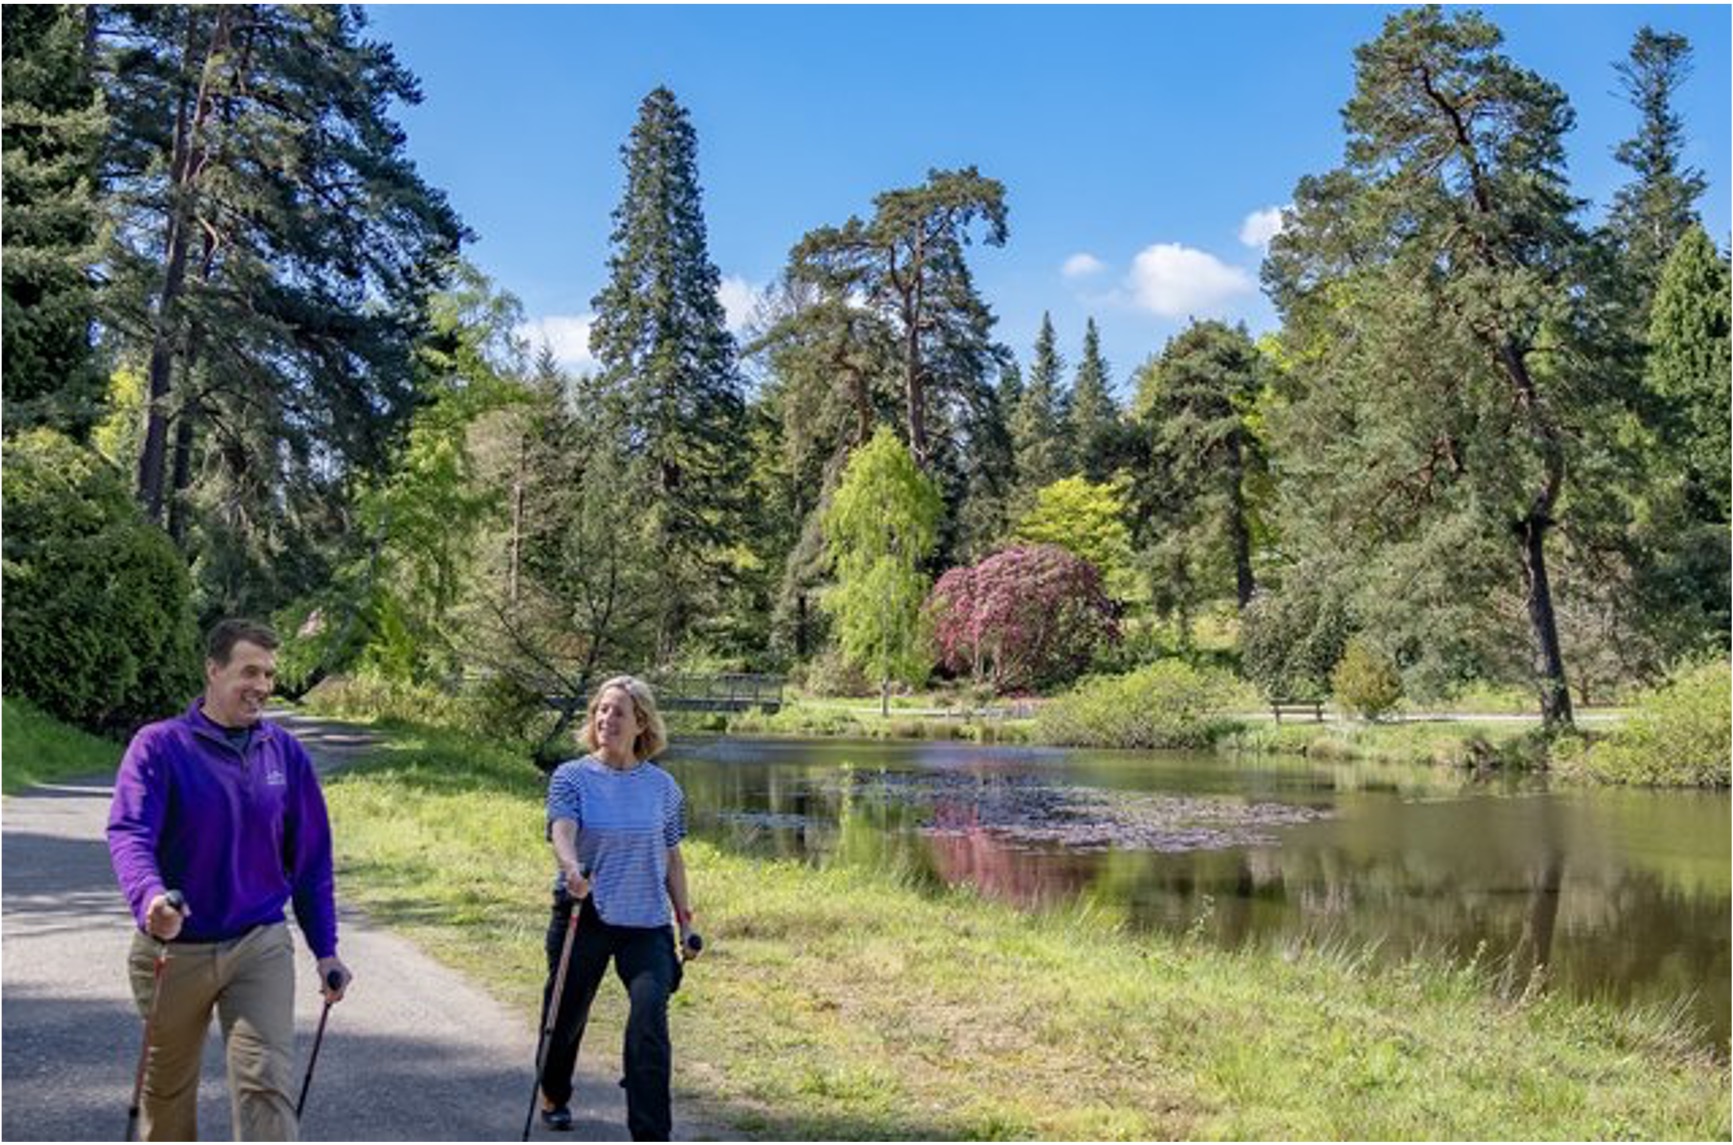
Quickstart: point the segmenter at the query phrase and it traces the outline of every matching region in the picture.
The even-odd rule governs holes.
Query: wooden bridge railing
[[[784,677],[758,674],[726,673],[722,674],[675,674],[651,678],[649,682],[655,690],[659,706],[666,710],[743,711],[756,707],[770,713],[779,710],[783,703]]]

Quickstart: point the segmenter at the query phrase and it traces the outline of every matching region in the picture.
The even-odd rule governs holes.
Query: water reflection
[[[1138,929],[1205,935],[1220,945],[1326,943],[1398,958],[1417,951],[1457,959],[1476,957],[1502,968],[1508,989],[1518,993],[1543,966],[1546,980],[1580,994],[1688,1007],[1708,1043],[1725,1053],[1729,1034],[1730,816],[1725,794],[1611,791],[1550,793],[1535,779],[1501,780],[1491,786],[1438,769],[1168,753],[1071,752],[947,744],[714,740],[680,743],[666,760],[689,794],[695,831],[729,848],[750,854],[873,865],[931,885],[964,883],[1025,908],[1084,899],[1110,907]],[[1205,804],[1282,805],[1323,814],[1309,822],[1271,827],[1264,842],[1162,851],[1117,847],[1091,852],[1033,843],[992,827],[1007,790],[1122,793],[1130,800],[1177,797]]]

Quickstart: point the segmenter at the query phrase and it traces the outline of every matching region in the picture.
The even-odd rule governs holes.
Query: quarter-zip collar
[[[226,734],[227,729],[211,720],[203,711],[204,696],[193,699],[186,713],[187,726],[198,736],[243,759],[258,745],[270,741],[278,732],[271,722],[262,718],[252,726],[245,753],[231,742]]]

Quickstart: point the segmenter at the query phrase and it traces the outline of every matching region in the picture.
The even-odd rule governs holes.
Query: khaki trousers
[[[141,1140],[193,1141],[197,1139],[197,1092],[202,1052],[213,1006],[217,1011],[226,1049],[227,1075],[235,1137],[244,1141],[296,1141],[297,1127],[292,1096],[294,950],[286,922],[261,926],[241,937],[220,943],[171,943],[161,984],[141,1104]],[[135,933],[129,960],[130,981],[141,1015],[150,1011],[157,943],[142,933]]]

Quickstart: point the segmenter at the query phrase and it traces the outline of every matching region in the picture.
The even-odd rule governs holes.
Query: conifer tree
[[[1196,322],[1176,337],[1138,377],[1139,428],[1146,438],[1153,467],[1138,487],[1156,602],[1184,618],[1199,604],[1232,592],[1238,607],[1245,610],[1257,588],[1252,563],[1253,512],[1249,494],[1255,477],[1265,465],[1263,444],[1252,426],[1255,405],[1267,379],[1261,355],[1244,328],[1213,321]]]
[[[85,51],[86,12],[71,5],[7,6],[3,42],[4,76],[0,112],[4,141],[4,297],[0,336],[3,340],[5,421],[8,434],[45,424],[83,440],[96,419],[104,385],[92,346],[96,298],[90,271],[100,256],[101,215],[95,194],[101,145],[107,121]]]
[[[1638,134],[1620,143],[1615,152],[1616,160],[1633,171],[1633,181],[1616,191],[1607,225],[1623,255],[1623,269],[1636,285],[1635,312],[1645,316],[1659,282],[1662,267],[1688,227],[1698,218],[1695,204],[1708,185],[1702,172],[1681,162],[1685,141],[1683,121],[1673,106],[1674,97],[1692,70],[1692,50],[1685,36],[1659,32],[1646,24],[1635,36],[1627,59],[1615,65],[1622,89],[1641,118]]]
[[[1647,368],[1647,386],[1670,404],[1669,437],[1688,474],[1693,497],[1705,518],[1725,525],[1729,518],[1729,475],[1733,468],[1729,445],[1730,334],[1729,265],[1699,224],[1687,228],[1662,270],[1651,314]]]
[[[427,298],[446,282],[465,232],[442,194],[418,176],[391,107],[420,100],[419,86],[386,46],[365,38],[366,15],[358,6],[99,6],[91,9],[93,55],[113,124],[104,157],[104,188],[116,239],[106,254],[103,325],[122,356],[144,362],[144,424],[135,487],[149,517],[166,523],[193,560],[207,608],[265,613],[330,575],[317,548],[350,528],[343,514],[355,478],[383,470],[416,402],[415,342],[428,327]]]
[[[1094,318],[1087,321],[1082,355],[1071,391],[1067,434],[1076,463],[1075,467],[1089,482],[1100,483],[1107,480],[1117,465],[1117,432],[1119,412],[1109,387],[1108,366],[1100,352],[1099,335]]]
[[[922,186],[889,190],[875,197],[873,218],[852,217],[840,227],[822,227],[806,234],[791,252],[789,277],[815,285],[832,303],[856,307],[871,315],[894,344],[903,403],[903,430],[918,467],[931,473],[947,439],[953,448],[964,438],[1004,350],[990,339],[995,317],[975,289],[965,253],[978,224],[984,227],[983,243],[1002,246],[1008,235],[1003,185],[970,167],[954,171],[932,170]]]
[[[600,367],[597,387],[623,434],[630,484],[621,497],[638,505],[651,524],[655,550],[665,555],[657,571],[659,614],[657,653],[664,663],[672,658],[703,616],[714,614],[704,606],[724,572],[720,551],[729,542],[740,513],[747,459],[744,406],[734,343],[718,295],[720,273],[709,257],[697,165],[697,139],[688,114],[668,88],[658,87],[641,102],[638,120],[621,152],[626,168],[626,187],[614,215],[608,282],[591,304],[597,316],[591,332],[591,350]]]
[[[1044,313],[1020,397],[1011,421],[1011,434],[1016,465],[1016,491],[1019,502],[1031,502],[1036,491],[1072,473],[1066,439],[1066,398],[1063,375],[1064,363],[1058,352],[1050,314]]]
[[[1283,517],[1308,521],[1323,545],[1364,544],[1359,599],[1397,626],[1446,615],[1435,600],[1496,617],[1495,599],[1520,600],[1527,633],[1500,633],[1495,651],[1524,659],[1548,729],[1570,724],[1571,706],[1549,567],[1549,538],[1575,503],[1566,497],[1582,457],[1603,445],[1622,389],[1601,363],[1596,304],[1587,286],[1594,251],[1573,219],[1579,207],[1565,181],[1563,138],[1575,119],[1562,90],[1501,54],[1502,34],[1479,13],[1422,8],[1391,15],[1377,39],[1357,49],[1356,91],[1343,113],[1348,135],[1344,167],[1300,182],[1288,228],[1273,241],[1264,276],[1283,315],[1293,371]],[[1403,655],[1426,656],[1435,645],[1461,639],[1462,625],[1404,640]],[[1452,573],[1448,587],[1435,583],[1443,567]]]

